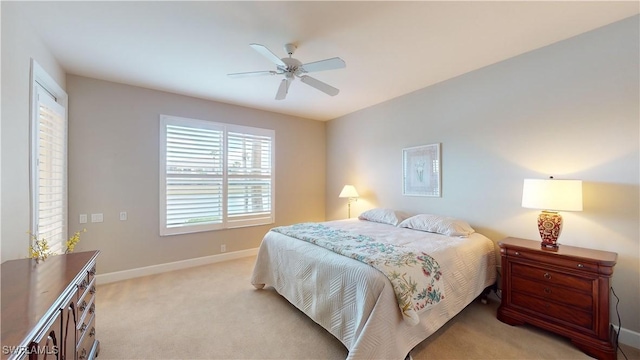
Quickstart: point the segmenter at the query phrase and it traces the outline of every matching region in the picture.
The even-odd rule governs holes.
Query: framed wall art
[[[412,196],[418,196],[441,197],[441,170],[440,143],[437,144],[433,144],[408,148],[403,149],[403,195]]]

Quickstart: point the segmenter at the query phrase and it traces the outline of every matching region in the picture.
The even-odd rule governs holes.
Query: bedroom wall
[[[230,105],[73,75],[66,78],[69,97],[69,205],[70,233],[85,227],[88,231],[82,235],[77,250],[98,249],[102,251],[98,261],[100,274],[220,254],[220,244],[226,244],[227,252],[257,248],[263,236],[273,225],[159,237],[159,115],[164,114],[273,129],[276,133],[275,154],[276,177],[275,208],[276,225],[307,221],[324,221],[325,175],[325,123]],[[104,213],[104,223],[79,224],[78,219],[80,214]],[[128,211],[128,221],[119,221],[119,211]]]
[[[640,347],[640,273],[639,110],[639,17],[635,16],[610,25],[484,68],[331,121],[327,128],[327,219],[346,218],[346,200],[337,198],[342,186],[353,183],[362,197],[352,206],[354,215],[372,207],[387,207],[415,213],[435,213],[465,219],[477,230],[497,242],[508,235],[539,240],[536,226],[537,210],[521,208],[523,179],[549,177],[583,179],[584,212],[563,212],[566,223],[559,243],[617,252],[618,260],[612,285],[620,300],[619,309],[624,330],[620,340]],[[434,143],[442,143],[442,198],[402,196],[402,148]],[[613,296],[611,322],[617,323]]]
[[[0,235],[1,261],[26,257],[29,243],[30,216],[29,179],[30,76],[30,64],[31,58],[35,59],[42,67],[61,87],[65,90],[65,73],[43,42],[27,24],[23,15],[16,3],[3,1],[0,5],[1,13],[1,129],[1,190],[1,216],[0,221],[2,225]]]

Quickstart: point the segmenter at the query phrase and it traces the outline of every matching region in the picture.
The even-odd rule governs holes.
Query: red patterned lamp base
[[[556,212],[546,211],[542,211],[538,218],[538,227],[541,238],[542,239],[541,248],[546,250],[557,251],[558,245],[557,240],[562,230],[563,220],[561,215]]]

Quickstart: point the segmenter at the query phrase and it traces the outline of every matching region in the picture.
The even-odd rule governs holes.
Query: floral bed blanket
[[[443,300],[445,296],[444,289],[441,285],[442,273],[436,260],[424,252],[417,252],[410,248],[353,232],[330,227],[317,223],[302,223],[293,225],[273,228],[273,231],[326,248],[338,254],[352,258],[372,266],[384,274],[391,281],[404,321],[411,325],[417,325],[420,320],[418,314]]]

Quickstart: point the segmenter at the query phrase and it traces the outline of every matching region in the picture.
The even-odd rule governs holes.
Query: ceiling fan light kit
[[[306,75],[307,73],[321,71],[345,68],[346,64],[341,58],[337,57],[304,64],[292,57],[297,47],[293,44],[289,43],[284,45],[284,50],[290,57],[280,58],[263,45],[252,43],[251,47],[276,65],[276,71],[259,71],[227,74],[233,78],[238,78],[254,76],[273,75],[283,75],[284,77],[281,81],[275,99],[278,100],[284,100],[288,92],[290,84],[297,77],[304,83],[331,96],[335,96],[339,93],[338,89],[312,77]]]

